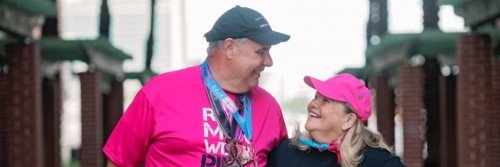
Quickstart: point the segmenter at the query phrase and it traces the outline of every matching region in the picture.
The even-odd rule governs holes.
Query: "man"
[[[268,153],[283,139],[288,138],[280,107],[274,98],[262,88],[258,87],[258,80],[264,68],[272,66],[273,62],[269,52],[271,46],[288,40],[290,36],[272,30],[265,18],[258,12],[248,8],[236,6],[223,14],[216,22],[211,30],[204,35],[209,43],[208,56],[205,62],[201,65],[159,75],[155,77],[139,91],[110,136],[103,150],[109,159],[108,166],[186,166],[265,166]]]

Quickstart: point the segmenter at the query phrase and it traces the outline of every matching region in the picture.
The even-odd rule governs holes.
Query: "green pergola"
[[[92,40],[65,40],[55,37],[43,37],[39,42],[42,60],[52,63],[62,61],[81,61],[89,64],[93,64],[99,71],[103,73],[103,79],[109,80],[114,76],[126,77],[122,69],[122,62],[128,59],[132,59],[132,57],[126,53],[115,47],[109,42],[107,38],[99,38]]]
[[[396,68],[400,62],[406,62],[413,58],[412,57],[420,55],[424,56],[437,56],[448,64],[453,64],[455,60],[456,40],[461,33],[446,33],[436,29],[427,29],[422,32],[417,34],[387,34],[381,38],[381,42],[377,45],[373,45],[368,47],[365,53],[368,67],[363,67],[364,71],[371,72],[363,75],[370,75],[382,71],[391,75],[396,75]],[[369,67],[369,71],[365,69]]]
[[[18,10],[21,11],[34,15],[42,15],[48,18],[52,18],[57,17],[57,8],[55,4],[51,1],[45,0],[0,0],[0,4],[2,4]]]
[[[79,60],[87,63],[91,63],[89,56],[88,49],[94,49],[99,51],[105,53],[105,55],[112,59],[122,61],[133,58],[119,49],[115,47],[105,38],[99,38],[92,40],[63,40],[59,38],[55,37],[43,37],[39,42],[41,49],[41,53],[42,59],[50,61],[59,61],[70,60],[68,61]]]

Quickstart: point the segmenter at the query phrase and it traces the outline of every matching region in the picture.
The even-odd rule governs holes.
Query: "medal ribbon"
[[[220,107],[222,105],[225,117],[230,119],[232,117],[235,119],[239,127],[243,132],[247,139],[251,141],[252,139],[251,103],[248,93],[243,94],[241,98],[243,105],[243,111],[244,117],[238,112],[238,108],[234,102],[227,95],[215,80],[212,75],[208,67],[208,62],[205,60],[201,66],[202,78],[205,85],[207,89],[207,93],[208,93],[211,100],[212,105]],[[231,130],[233,129],[231,126]],[[211,98],[216,97],[213,99]]]

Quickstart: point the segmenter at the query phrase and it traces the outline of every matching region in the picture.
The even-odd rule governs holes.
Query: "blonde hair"
[[[339,145],[340,149],[341,157],[340,165],[344,167],[351,167],[358,166],[361,162],[363,158],[363,151],[365,147],[380,148],[384,149],[388,151],[392,154],[394,154],[393,149],[384,142],[383,136],[378,133],[379,132],[375,133],[369,130],[361,121],[358,116],[358,118],[353,126],[347,130],[343,137],[341,137]],[[296,126],[294,134],[291,140],[291,144],[298,149],[304,151],[310,149],[309,146],[303,144],[297,141],[299,137],[311,139],[309,132],[301,132],[299,127]],[[346,113],[355,113],[352,109],[348,104],[344,104],[344,106]]]

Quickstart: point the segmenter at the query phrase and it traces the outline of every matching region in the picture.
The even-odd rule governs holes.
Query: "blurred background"
[[[205,59],[207,43],[202,35],[210,29],[221,14],[236,5],[253,8],[265,16],[273,29],[291,35],[290,41],[275,46],[270,50],[275,64],[263,72],[260,84],[276,98],[282,107],[289,133],[293,131],[297,122],[302,126],[306,118],[305,108],[315,91],[303,84],[302,78],[307,74],[324,80],[338,73],[350,73],[364,80],[372,91],[374,112],[367,123],[370,128],[381,132],[389,144],[394,145],[396,152],[408,166],[500,166],[500,64],[498,60],[500,53],[500,0],[368,0],[350,1],[328,0],[305,1],[295,0],[254,1],[234,0],[203,1],[199,0],[0,0],[0,166],[104,166],[105,158],[101,149],[112,129],[139,89],[152,77],[158,74],[199,64]]]

